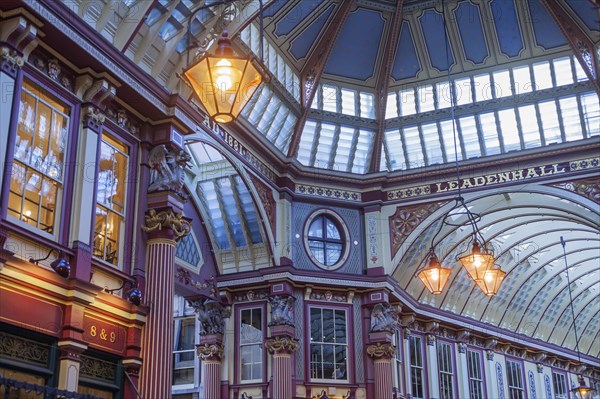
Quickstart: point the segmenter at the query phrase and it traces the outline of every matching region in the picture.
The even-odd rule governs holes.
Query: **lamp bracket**
[[[106,287],[105,286],[104,291],[111,294],[124,288],[128,283],[132,289],[138,287],[138,283],[136,279],[124,279],[122,284],[118,287],[113,289],[110,289]]]
[[[41,261],[47,260],[54,251],[56,251],[58,257],[62,257],[63,253],[63,252],[55,248],[50,248],[50,249],[47,254],[44,258],[35,259],[32,257],[29,258],[29,262],[32,263],[37,264]]]

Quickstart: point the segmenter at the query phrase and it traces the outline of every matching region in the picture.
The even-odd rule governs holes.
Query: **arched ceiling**
[[[393,274],[404,290],[420,303],[451,312],[510,331],[571,349],[576,349],[570,298],[572,294],[575,321],[578,326],[579,348],[581,352],[594,357],[600,357],[600,349],[597,344],[600,332],[600,205],[586,200],[577,201],[555,190],[550,190],[546,193],[522,191],[488,195],[467,200],[467,205],[472,212],[482,215],[478,225],[484,237],[491,242],[496,250],[497,263],[507,275],[497,295],[487,298],[477,287],[456,259],[459,254],[465,251],[472,229],[463,224],[465,215],[455,215],[452,222],[460,227],[444,225],[435,242],[436,253],[444,265],[454,268],[443,294],[432,295],[415,275],[449,205],[441,209],[424,222],[423,228],[408,241],[409,245]],[[568,283],[560,236],[564,237],[570,285]]]
[[[552,7],[547,0],[265,0],[260,24],[258,0],[221,1],[183,0],[100,0],[91,2],[79,0],[64,3],[167,89],[190,98],[190,92],[178,76],[184,68],[209,49],[224,29],[228,29],[238,51],[252,55],[265,66],[271,81],[264,83],[244,110],[238,123],[275,156],[303,167],[358,174],[383,171],[392,172],[446,164],[454,161],[454,134],[451,128],[448,69],[455,96],[458,160],[486,157],[568,141],[583,140],[600,136],[597,82],[591,81],[555,21],[556,13],[592,47],[586,57],[599,57],[600,33],[597,5],[589,0],[556,0]],[[566,125],[559,122],[561,116],[570,115]]]

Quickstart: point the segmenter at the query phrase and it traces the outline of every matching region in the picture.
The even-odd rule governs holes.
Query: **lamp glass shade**
[[[584,379],[580,377],[579,376],[578,382],[579,380],[579,386],[575,387],[576,388],[571,389],[572,394],[578,399],[592,399],[595,393],[595,390],[590,387],[587,386]]]
[[[460,262],[474,281],[477,282],[482,280],[487,270],[490,269],[495,261],[494,257],[486,251],[482,252],[477,241],[474,241],[471,253],[463,257],[459,258]]]
[[[440,294],[443,290],[447,282],[452,270],[451,268],[447,268],[442,266],[435,256],[431,256],[429,266],[421,270],[418,274],[418,276],[424,284],[429,291],[433,294]]]
[[[499,290],[500,286],[506,275],[506,272],[502,271],[499,267],[493,267],[493,268],[486,270],[481,280],[474,280],[483,293],[487,296],[492,296],[496,294]]]
[[[209,115],[213,119],[218,122],[227,123],[236,118],[255,92],[262,80],[261,75],[251,62],[247,59],[231,55],[223,55],[221,56],[206,56],[185,71],[184,74]]]

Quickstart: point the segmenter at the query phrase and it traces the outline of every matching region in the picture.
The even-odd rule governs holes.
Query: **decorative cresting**
[[[204,300],[197,300],[189,301],[190,305],[194,308],[198,316],[200,323],[200,329],[199,334],[203,336],[219,334],[224,334],[225,330],[224,319],[230,316],[229,310],[225,308],[218,302],[209,298]]]
[[[389,358],[393,357],[396,349],[392,343],[386,343],[378,342],[367,346],[367,353],[370,357],[375,358],[385,358],[389,359]]]
[[[277,336],[269,338],[265,341],[265,348],[272,354],[288,353],[292,353],[296,351],[298,347],[298,340],[294,338],[286,336]]]
[[[220,361],[222,358],[224,353],[224,349],[223,345],[214,343],[215,344],[209,344],[197,345],[196,352],[199,358],[200,358],[204,361],[209,360],[216,360]]]
[[[170,209],[167,209],[158,211],[155,209],[150,209],[145,216],[145,224],[141,226],[145,232],[149,232],[166,229],[171,229],[175,235],[178,240],[190,232],[191,228],[190,222],[184,218],[181,213],[177,213]]]
[[[399,328],[400,324],[399,319],[399,312],[398,308],[388,303],[378,303],[373,308],[371,312],[371,321],[370,332],[380,332],[384,331],[391,332]]]
[[[190,155],[185,150],[170,150],[164,145],[158,145],[151,150],[148,160],[148,164],[151,169],[150,178],[150,183],[148,189],[149,193],[165,191],[170,191],[175,193],[183,198],[187,198],[183,189],[185,181],[185,169],[188,165],[191,159]]]
[[[409,207],[398,207],[393,215],[389,219],[390,236],[391,236],[392,257],[394,257],[406,239],[422,221],[446,203],[442,203],[436,203],[422,204]]]
[[[277,296],[267,298],[271,306],[271,320],[269,323],[269,327],[275,326],[288,325],[293,326],[294,324],[293,311],[295,299],[291,296]]]

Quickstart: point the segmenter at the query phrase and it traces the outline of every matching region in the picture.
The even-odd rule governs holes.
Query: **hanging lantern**
[[[571,390],[572,394],[578,399],[592,399],[595,393],[595,389],[591,388],[592,387],[587,387],[585,381],[582,376],[578,377],[579,386],[572,389]]]
[[[434,255],[432,255],[429,262],[429,266],[421,270],[418,274],[418,276],[422,281],[429,291],[433,294],[440,294],[444,288],[447,282],[449,277],[452,270],[453,269],[449,268],[443,267]]]
[[[463,257],[459,258],[460,262],[474,281],[477,282],[482,280],[487,270],[491,268],[495,261],[494,256],[487,251],[484,246],[484,252],[482,252],[478,242],[474,240],[471,253]]]
[[[503,271],[498,267],[493,267],[485,271],[481,280],[474,280],[483,293],[487,296],[492,296],[496,294],[499,290],[501,284],[507,273]]]
[[[195,64],[183,72],[185,76],[211,118],[218,122],[225,123],[230,122],[236,118],[255,92],[262,80],[260,73],[247,58],[236,56],[231,47],[231,43],[228,37],[228,33],[224,31],[222,36],[218,41],[218,46],[213,56],[209,55],[205,56]]]

